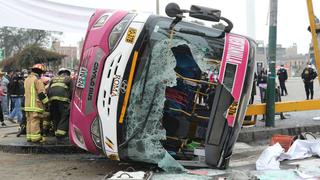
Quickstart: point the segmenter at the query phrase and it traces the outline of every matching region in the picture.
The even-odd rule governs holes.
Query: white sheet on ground
[[[302,159],[310,157],[314,155],[316,155],[320,156],[320,140],[296,140],[294,142],[286,153],[282,153],[279,158],[280,161],[287,159],[289,160]]]
[[[264,150],[256,162],[256,169],[259,170],[265,170],[280,169],[280,161],[285,160],[291,160],[302,159],[310,157],[314,155],[316,155],[320,157],[320,140],[296,140],[289,149],[288,152],[284,153],[283,149],[279,143],[274,144],[273,146],[269,146],[268,148]]]
[[[277,143],[273,145],[264,150],[256,162],[256,169],[259,170],[269,170],[280,169],[280,163],[278,159],[279,155],[284,152],[284,150],[279,143]]]

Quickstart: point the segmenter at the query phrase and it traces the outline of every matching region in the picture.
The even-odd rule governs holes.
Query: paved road
[[[133,165],[111,161],[104,157],[88,154],[73,154],[69,155],[57,154],[17,154],[0,152],[0,179],[13,180],[20,180],[23,176],[23,179],[42,180],[57,180],[68,179],[73,180],[102,179],[107,174],[113,171],[123,170],[131,166],[138,170],[148,170],[152,166],[144,165]],[[242,173],[242,179],[248,179],[249,172],[255,169],[254,163],[257,158],[265,147],[253,147],[243,143],[238,143],[236,146],[236,151],[232,159],[231,166],[233,167],[226,171],[214,170],[208,170],[214,174],[220,174],[237,175],[239,178],[239,173]],[[170,178],[177,179],[177,176],[181,176],[181,179],[212,179],[205,176],[183,175],[178,175],[158,173],[155,179],[166,179]]]

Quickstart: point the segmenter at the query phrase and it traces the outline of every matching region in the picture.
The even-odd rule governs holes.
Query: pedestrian
[[[2,86],[0,86],[0,127],[6,127],[6,124],[4,122],[4,118],[1,103],[2,105],[1,101],[3,96],[5,95],[3,91]],[[4,75],[4,74],[1,70],[0,75],[0,80],[2,80],[2,78]],[[0,83],[1,85],[1,81]]]
[[[19,137],[22,135],[26,135],[26,126],[27,122],[26,118],[26,114],[24,110],[25,101],[25,97],[23,96],[21,103],[22,113],[22,120],[20,124],[19,130],[16,136]],[[26,79],[31,72],[27,72],[29,71],[25,69],[23,69],[21,73],[22,73],[23,78],[23,82]]]
[[[72,81],[71,76],[70,78],[71,73],[68,69],[64,68],[60,68],[58,72],[58,76],[54,77],[51,81],[49,85],[48,95],[50,103],[50,115],[52,119],[54,125],[55,135],[57,139],[58,140],[62,140],[68,136],[69,121],[70,107],[69,107],[71,99],[72,93]]]
[[[279,70],[277,72],[279,82],[281,91],[281,96],[288,95],[288,94],[285,83],[287,81],[288,77],[287,70],[285,69],[283,64],[281,64],[281,66]]]
[[[261,103],[265,103],[266,101],[266,97],[267,81],[267,70],[263,68],[262,68],[258,75],[257,80],[257,85],[259,88],[260,93]],[[264,114],[263,117],[261,120],[264,121],[266,118]]]
[[[309,100],[309,94],[312,100],[313,98],[314,92],[313,87],[313,83],[314,79],[318,76],[317,75],[316,71],[312,68],[311,64],[308,64],[306,68],[303,71],[301,75],[302,80],[303,79],[305,90],[306,95],[306,99]]]
[[[6,74],[2,77],[1,83],[1,87],[3,91],[4,95],[2,96],[1,97],[1,102],[3,114],[5,119],[7,118],[9,114],[9,109],[8,96],[7,92],[8,94],[8,85],[13,74],[13,70],[12,69],[8,69]]]
[[[8,120],[12,122],[13,122],[15,117],[17,117],[17,120],[20,125],[22,121],[22,119],[21,104],[23,96],[24,96],[24,81],[23,77],[20,72],[15,72],[10,80],[9,84],[8,85],[8,94],[12,103],[12,109],[13,109],[10,114],[9,112]]]
[[[249,104],[253,104],[254,102],[254,97],[257,93],[256,87],[257,81],[258,76],[256,72],[254,72],[254,76],[252,88],[251,97],[249,101]]]
[[[267,70],[266,70],[263,68],[262,68],[258,75],[257,80],[257,85],[259,88],[260,93],[261,103],[265,103],[266,101],[266,97],[267,81]]]
[[[45,94],[45,90],[44,85],[40,78],[43,73],[44,73],[46,69],[44,65],[42,64],[36,64],[32,67],[32,71],[30,75],[26,78],[24,83],[25,95],[25,105],[24,107],[26,115],[27,123],[26,129],[27,133],[26,137],[28,142],[43,142],[41,131],[40,122],[41,124],[41,118],[45,108],[46,107],[49,100],[48,99],[47,95]]]

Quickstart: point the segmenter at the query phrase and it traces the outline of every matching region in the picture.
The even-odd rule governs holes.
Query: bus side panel
[[[234,99],[230,93],[223,85],[219,84],[216,89],[215,96],[210,116],[210,118],[207,130],[207,135],[206,140],[207,140],[205,148],[206,163],[212,166],[218,166],[219,162],[222,157],[224,153],[222,153],[226,140],[229,135],[229,130],[230,128],[225,117],[225,113],[234,100]]]

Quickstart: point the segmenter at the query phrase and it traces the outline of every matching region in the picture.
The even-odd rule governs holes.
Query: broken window
[[[201,139],[193,144],[201,144],[205,134],[206,122],[209,116],[209,111],[208,104],[210,100],[209,94],[214,90],[215,77],[219,69],[219,62],[222,56],[224,40],[222,36],[221,32],[182,22],[177,25],[173,31],[169,30],[171,20],[159,18],[151,23],[148,41],[145,49],[138,61],[137,70],[132,87],[130,98],[126,114],[125,125],[126,129],[125,139],[128,143],[125,150],[128,157],[133,160],[157,164],[158,166],[166,171],[183,171],[184,169],[173,157],[180,151],[175,147],[170,148],[168,141],[168,137],[179,139]],[[200,119],[194,130],[191,126],[190,113]]]

